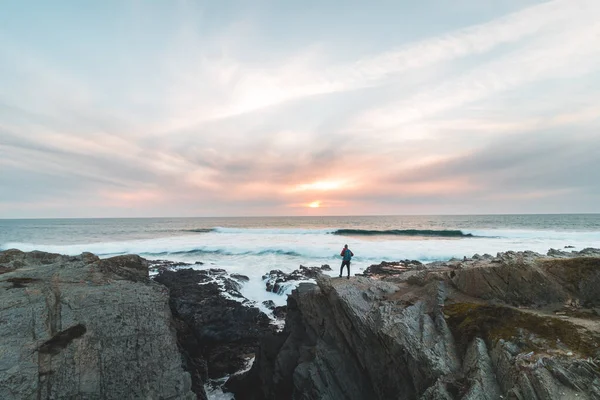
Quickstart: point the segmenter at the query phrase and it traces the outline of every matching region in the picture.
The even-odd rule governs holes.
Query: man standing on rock
[[[342,250],[340,254],[343,258],[342,265],[341,263],[340,273],[339,277],[342,277],[344,266],[347,266],[348,272],[347,280],[348,279],[350,278],[350,265],[352,256],[354,256],[353,252],[349,249],[347,243]]]

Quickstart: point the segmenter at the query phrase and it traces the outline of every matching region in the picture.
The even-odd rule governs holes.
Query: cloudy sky
[[[425,214],[600,212],[600,0],[542,0],[244,1],[23,1],[0,2],[0,218],[45,217]]]

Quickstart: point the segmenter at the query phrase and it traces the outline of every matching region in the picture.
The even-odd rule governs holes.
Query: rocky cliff
[[[588,250],[580,253],[553,252],[548,257],[528,252],[503,254],[428,265],[412,262],[387,263],[366,270],[369,277],[356,277],[349,280],[319,276],[316,284],[301,284],[288,299],[288,312],[284,332],[263,338],[253,368],[245,374],[232,377],[226,385],[240,399],[412,399],[433,400],[466,399],[600,399],[600,251]]]
[[[271,324],[271,320],[252,303],[243,297],[239,291],[242,282],[249,278],[239,275],[234,275],[235,279],[221,269],[196,270],[188,268],[175,271],[162,270],[154,279],[167,287],[170,293],[169,303],[177,324],[177,329],[182,351],[185,357],[187,369],[192,375],[194,387],[201,388],[208,378],[221,378],[243,369],[258,347],[260,338],[276,331],[276,327]]]
[[[17,250],[0,251],[0,398],[4,400],[19,399],[195,399],[189,374],[182,369],[182,359],[178,349],[168,303],[168,289],[149,280],[146,261],[137,256],[121,256],[102,260],[89,253],[74,257],[38,252],[24,253]]]

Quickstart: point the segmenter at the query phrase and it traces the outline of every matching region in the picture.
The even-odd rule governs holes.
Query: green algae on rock
[[[595,333],[584,329],[568,321],[555,317],[538,315],[510,307],[494,305],[467,303],[457,303],[444,306],[444,310],[449,326],[460,345],[465,346],[477,337],[483,338],[491,348],[499,340],[509,340],[519,344],[522,351],[545,351],[566,345],[570,350],[580,353],[582,357],[600,357],[600,333]]]

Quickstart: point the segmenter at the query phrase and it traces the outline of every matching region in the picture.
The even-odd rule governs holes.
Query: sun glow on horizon
[[[313,208],[319,208],[320,206],[320,201],[315,201],[311,203],[308,206],[308,207]]]

